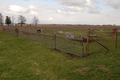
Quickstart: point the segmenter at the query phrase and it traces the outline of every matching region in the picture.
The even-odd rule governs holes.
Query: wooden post
[[[54,49],[56,49],[56,31],[54,29]]]
[[[88,29],[87,39],[86,50],[86,57],[88,53],[89,43],[89,31]]]
[[[117,41],[118,31],[116,31],[116,43],[115,48],[117,48]]]

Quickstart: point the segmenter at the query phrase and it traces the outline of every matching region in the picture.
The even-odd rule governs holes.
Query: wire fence
[[[4,33],[5,33],[9,34],[13,36],[17,36],[19,33],[19,36],[18,37],[25,40],[30,41],[36,42],[52,48],[55,49],[62,51],[67,53],[72,54],[79,56],[84,56],[84,50],[83,46],[82,39],[76,39],[67,37],[61,36],[56,35],[56,32],[53,33],[55,34],[51,33],[53,34],[45,33],[35,33],[23,31],[19,31],[19,32],[15,30],[8,29],[4,29]]]
[[[106,51],[110,51],[117,48],[120,48],[120,32],[117,31],[115,34],[110,33],[113,31],[111,30],[112,31],[107,31],[101,32],[95,31],[95,33],[94,34],[90,34],[89,37],[90,37],[89,40],[89,51],[88,49],[89,53],[88,51],[89,54],[97,52]]]
[[[68,53],[80,56],[87,56],[89,54],[95,53],[103,51],[110,51],[114,49],[120,48],[120,31],[115,32],[117,33],[111,34],[112,32],[112,30],[107,30],[103,31],[103,30],[98,31],[100,30],[95,30],[94,33],[88,33],[87,35],[87,31],[61,31],[60,32],[56,31],[43,31],[40,33],[36,32],[38,33],[33,32],[21,31],[17,32],[16,30],[8,29],[4,29],[3,31],[8,34],[18,37],[18,36],[23,39],[29,41],[31,41],[39,43],[52,48],[55,49]],[[66,33],[70,33],[71,32],[71,34],[74,33],[74,36],[69,37],[71,36],[68,35],[67,37]],[[85,39],[81,38],[81,36],[82,38],[84,34],[86,37]],[[87,36],[88,34],[88,38]]]

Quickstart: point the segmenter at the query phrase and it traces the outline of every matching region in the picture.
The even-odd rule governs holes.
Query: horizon
[[[19,15],[23,15],[26,19],[26,24],[32,24],[32,18],[35,16],[39,18],[39,24],[71,24],[78,25],[76,24],[83,25],[115,25],[120,25],[119,20],[120,22],[120,15],[119,17],[120,11],[120,1],[118,0],[69,0],[71,1],[65,0],[22,0],[18,2],[19,1],[13,0],[1,0],[0,7],[0,12],[4,17],[4,22],[5,20],[5,16],[9,16],[10,17],[14,16],[15,18],[15,23],[18,23],[17,18]]]

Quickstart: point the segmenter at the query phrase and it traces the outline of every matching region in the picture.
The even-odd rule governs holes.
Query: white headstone
[[[74,38],[73,33],[67,32],[66,35],[66,37],[70,38]]]

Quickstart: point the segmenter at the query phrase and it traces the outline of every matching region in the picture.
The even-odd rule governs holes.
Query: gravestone
[[[58,31],[58,33],[63,33],[63,31]]]
[[[67,32],[66,35],[66,37],[70,38],[74,38],[73,33],[69,32]]]
[[[38,29],[40,30],[37,30],[37,33],[41,33],[42,29]]]

